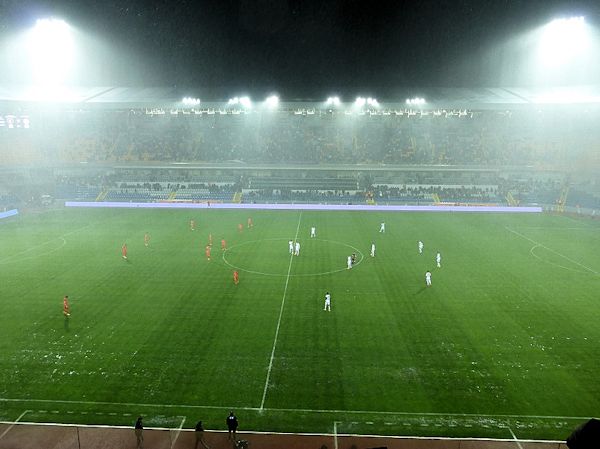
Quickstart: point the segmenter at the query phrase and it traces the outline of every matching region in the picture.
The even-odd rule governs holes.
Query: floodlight
[[[326,105],[331,106],[339,106],[341,102],[340,101],[339,97],[335,96],[331,97],[328,97],[327,102],[326,100]]]
[[[407,105],[416,106],[420,106],[426,104],[426,102],[424,98],[416,97],[414,98],[412,98],[406,99],[406,103]]]
[[[576,17],[556,19],[551,22],[542,29],[539,46],[539,56],[541,64],[548,68],[553,68],[565,65],[571,62],[577,57],[585,54],[589,47],[591,39],[589,31],[584,17]]]
[[[367,97],[367,104],[374,107],[378,107],[379,105],[377,99],[369,97],[368,99]]]
[[[271,95],[265,99],[265,104],[270,108],[275,108],[277,107],[279,102],[279,98],[275,95]]]
[[[251,107],[252,103],[249,97],[245,96],[239,98],[239,102],[244,108],[248,109]]]
[[[41,85],[56,84],[64,81],[70,70],[73,64],[75,50],[72,31],[69,25],[65,21],[60,19],[51,18],[49,19],[39,19],[31,30],[27,36],[27,48],[31,62],[33,73],[33,77],[37,83]]]
[[[356,107],[363,107],[366,103],[366,99],[362,97],[357,97],[354,104],[355,104]]]
[[[200,104],[200,99],[196,98],[189,97],[185,97],[182,99],[182,103],[187,106],[195,106]]]
[[[252,103],[251,102],[250,98],[246,96],[242,97],[234,97],[229,99],[227,104],[231,106],[236,105],[240,105],[246,109],[250,108]]]

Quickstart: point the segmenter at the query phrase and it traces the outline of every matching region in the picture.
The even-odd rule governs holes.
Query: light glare
[[[412,98],[406,99],[406,104],[409,105],[414,106],[418,106],[426,104],[426,102],[424,98],[418,97],[414,97],[416,98]]]
[[[326,105],[331,106],[339,106],[341,102],[340,101],[339,97],[335,96],[331,97],[328,97],[327,102],[326,100]]]
[[[539,46],[539,55],[541,64],[547,68],[554,68],[568,64],[574,60],[579,56],[583,55],[587,52],[590,42],[589,35],[584,16],[558,19],[554,20],[542,29],[542,33]]]
[[[252,103],[251,102],[250,98],[246,96],[242,96],[244,97],[234,97],[229,99],[228,101],[228,105],[232,106],[240,104],[243,108],[248,109],[250,108]]]
[[[355,106],[361,108],[359,107],[363,107],[366,103],[366,99],[362,97],[357,97],[355,101]]]
[[[251,107],[252,103],[249,97],[245,96],[239,98],[239,102],[244,108],[248,109]]]
[[[269,108],[273,108],[277,107],[279,102],[279,98],[275,95],[270,95],[272,96],[267,97],[265,101],[265,103]]]
[[[70,27],[64,20],[51,18],[52,19],[39,19],[34,27],[29,33],[27,39],[27,47],[31,63],[33,78],[38,85],[54,85],[63,82],[69,73],[73,65],[75,51],[72,31]]]
[[[195,106],[200,104],[200,99],[196,98],[189,97],[185,97],[182,99],[182,103],[187,106]]]

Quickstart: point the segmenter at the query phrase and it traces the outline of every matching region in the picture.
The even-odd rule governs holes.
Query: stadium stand
[[[47,193],[55,198],[85,201],[185,201],[260,202],[291,201],[355,203],[374,202],[397,203],[469,203],[566,206],[596,209],[600,207],[594,179],[568,190],[576,171],[600,166],[598,152],[600,108],[590,107],[486,104],[477,109],[410,109],[397,105],[370,111],[354,112],[287,106],[275,113],[244,113],[219,107],[201,109],[126,108],[123,103],[118,106],[63,108],[53,111],[27,111],[28,128],[0,129],[0,168],[31,171],[24,176],[30,180],[41,178],[35,167],[47,167],[46,180],[35,192],[21,192],[17,197],[26,198]],[[19,192],[20,174],[6,184],[6,192]]]
[[[588,186],[589,191],[586,191],[584,186],[576,186],[578,187],[571,188],[568,196],[567,205],[574,207],[593,209],[600,210],[600,191],[596,190],[591,186]]]
[[[40,162],[97,163],[132,162],[208,162],[241,161],[254,164],[351,164],[515,166],[535,165],[556,166],[572,161],[575,156],[583,160],[593,155],[600,131],[590,124],[598,120],[599,111],[543,110],[529,109],[521,110],[462,111],[450,114],[446,110],[423,111],[399,110],[348,117],[344,114],[298,115],[284,110],[267,119],[261,114],[197,114],[183,113],[155,115],[143,110],[88,110],[66,111],[55,115],[31,113],[31,129],[2,130],[0,160],[1,164],[28,164]]]

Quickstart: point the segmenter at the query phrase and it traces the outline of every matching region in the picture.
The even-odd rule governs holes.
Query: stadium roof
[[[472,88],[430,88],[417,91],[398,91],[397,99],[379,99],[382,108],[405,107],[405,99],[417,96],[425,99],[427,103],[423,108],[460,108],[483,109],[506,108],[540,104],[600,104],[600,85],[545,88],[506,87]],[[51,91],[21,87],[0,86],[0,102],[10,102],[27,103],[46,102],[123,108],[182,107],[182,98],[191,94],[177,87],[140,88],[136,87],[84,87],[55,89]],[[283,98],[279,108],[318,107],[324,105],[324,101],[303,99],[293,100]],[[221,107],[227,104],[227,99],[203,101],[199,107]],[[341,99],[349,105],[355,100],[353,99]],[[192,95],[202,99],[202,95]],[[262,98],[253,100],[262,101]]]

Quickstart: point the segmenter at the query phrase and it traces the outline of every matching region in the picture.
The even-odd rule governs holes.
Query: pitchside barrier
[[[333,422],[333,434],[242,432],[237,433],[238,444],[228,438],[228,431],[204,431],[204,441],[210,449],[231,449],[247,447],[249,449],[429,449],[568,449],[565,442],[509,439],[452,438],[402,437],[367,435],[356,435],[349,433],[337,433],[338,428],[347,427],[345,422]],[[137,440],[132,427],[118,426],[102,426],[59,424],[46,424],[19,422],[0,422],[0,449],[106,449],[110,448],[133,449],[137,447]],[[143,433],[143,449],[191,449],[196,447],[196,435],[192,429],[182,429],[186,417],[177,417],[180,423],[173,422],[174,428],[144,428]]]
[[[509,213],[541,213],[543,208],[539,206],[529,207],[481,206],[453,205],[425,206],[397,205],[377,205],[327,204],[273,203],[274,204],[230,203],[145,203],[121,202],[77,202],[67,201],[64,206],[70,207],[113,208],[152,208],[169,209],[173,208],[182,209],[232,209],[277,210],[321,210],[332,211],[336,210],[345,211],[387,211],[410,212],[416,211],[423,212],[486,212]]]

